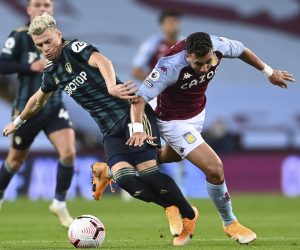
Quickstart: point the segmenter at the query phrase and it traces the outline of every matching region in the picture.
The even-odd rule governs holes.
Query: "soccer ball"
[[[100,247],[103,242],[105,238],[105,229],[103,224],[97,217],[90,215],[81,215],[74,220],[70,226],[68,232],[68,236],[71,243],[77,248],[93,248]]]

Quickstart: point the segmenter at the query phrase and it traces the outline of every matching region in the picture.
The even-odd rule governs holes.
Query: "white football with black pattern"
[[[68,236],[71,243],[77,248],[96,248],[101,246],[105,238],[105,228],[103,224],[97,217],[90,215],[81,215],[76,218],[72,223],[69,228],[68,232]]]

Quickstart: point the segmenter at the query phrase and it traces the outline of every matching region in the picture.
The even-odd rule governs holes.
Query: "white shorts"
[[[164,121],[157,119],[157,123],[162,137],[183,159],[194,149],[204,142],[204,140],[201,135],[202,130],[205,119],[205,108],[201,113],[194,117],[186,120],[178,120]]]

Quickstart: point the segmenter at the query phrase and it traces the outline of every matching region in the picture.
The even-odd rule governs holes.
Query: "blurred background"
[[[186,36],[196,31],[200,31],[241,41],[252,50],[264,61],[274,68],[285,69],[294,74],[296,81],[285,90],[271,85],[263,75],[241,61],[224,59],[208,89],[205,128],[203,135],[208,143],[215,149],[223,161],[227,183],[232,192],[273,192],[295,197],[300,195],[300,88],[299,81],[300,77],[298,60],[300,55],[300,0],[180,0],[175,1],[165,0],[75,0],[56,0],[55,5],[55,15],[59,28],[67,40],[76,38],[97,45],[102,53],[113,61],[117,74],[122,81],[134,79],[131,73],[132,61],[141,43],[152,35],[160,32],[158,17],[162,10],[172,10],[181,14],[181,35]],[[23,193],[33,199],[51,199],[54,195],[57,157],[53,147],[44,135],[40,134],[33,144],[30,156],[20,171],[14,178],[5,194],[6,199],[13,200]],[[76,131],[78,156],[76,162],[76,172],[69,194],[69,199],[79,195],[91,200],[91,175],[89,165],[95,161],[103,160],[102,137],[96,124],[71,98],[65,96],[64,100],[69,110]],[[174,177],[188,197],[207,197],[203,174],[191,164],[185,161],[180,164],[166,164],[163,169]],[[12,30],[25,24],[28,20],[25,8],[28,0],[0,0],[0,46],[3,47],[8,36]],[[0,127],[3,128],[11,120],[11,103],[19,86],[15,75],[0,75]],[[0,136],[0,163],[5,158],[10,144],[10,139]]]

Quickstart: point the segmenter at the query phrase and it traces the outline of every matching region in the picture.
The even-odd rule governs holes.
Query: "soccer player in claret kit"
[[[181,17],[179,13],[172,11],[168,10],[164,10],[159,14],[158,23],[159,21],[160,32],[152,35],[143,42],[140,46],[133,60],[131,70],[132,74],[138,81],[143,82],[147,77],[157,63],[159,59],[167,53],[171,47],[184,38],[180,33]],[[172,176],[183,192],[183,184],[185,173],[185,165],[183,161],[178,163],[179,171],[175,171],[176,175]],[[153,109],[156,105],[156,101],[154,98],[150,104]],[[162,141],[162,144],[166,143]],[[160,168],[164,168],[161,165]]]
[[[51,15],[43,14],[32,21],[29,29],[29,33],[38,49],[49,62],[44,71],[41,88],[30,98],[21,114],[11,123],[6,126],[3,132],[4,136],[11,134],[27,119],[39,111],[53,92],[62,89],[70,96],[94,118],[104,136],[104,148],[107,165],[103,163],[93,163],[94,179],[99,177],[99,181],[95,183],[96,189],[103,184],[107,185],[112,175],[118,185],[129,193],[135,198],[148,202],[153,202],[165,209],[170,225],[171,233],[175,236],[181,235],[183,231],[189,229],[189,233],[172,243],[175,245],[187,244],[194,232],[198,214],[197,209],[188,203],[173,179],[159,171],[156,160],[156,147],[159,142],[159,133],[155,122],[156,118],[152,109],[147,105],[144,121],[145,127],[149,133],[149,142],[141,142],[139,148],[129,146],[125,144],[132,132],[143,130],[141,126],[130,125],[130,105],[128,101],[119,98],[132,99],[131,94],[136,91],[136,86],[129,83],[122,84],[116,76],[111,61],[99,53],[97,48],[84,42],[78,41],[65,41],[56,26],[55,20]],[[99,199],[101,193],[95,192],[95,199]],[[140,176],[136,176],[136,169]]]
[[[51,212],[58,216],[62,226],[69,227],[73,220],[68,211],[66,204],[66,194],[71,184],[72,177],[74,172],[74,163],[76,155],[75,142],[75,134],[67,111],[63,103],[61,89],[52,95],[39,114],[28,121],[19,129],[14,133],[7,157],[3,163],[0,170],[0,209],[4,199],[4,193],[12,178],[26,159],[31,145],[39,132],[43,131],[54,146],[59,154],[59,160],[57,168],[56,186],[54,199],[49,208]],[[29,98],[40,88],[42,80],[42,74],[46,61],[42,56],[35,46],[31,38],[27,33],[29,24],[25,26],[15,30],[10,34],[1,53],[0,60],[0,74],[6,74],[17,73],[20,85],[13,106],[13,119],[17,117],[24,108]],[[27,12],[31,21],[35,17],[45,12],[52,15],[54,6],[52,0],[28,0]]]
[[[205,93],[208,85],[214,76],[222,58],[239,58],[259,70],[266,75],[271,83],[283,88],[287,87],[286,81],[294,81],[293,76],[286,71],[276,70],[265,64],[249,49],[244,46],[241,42],[211,35],[201,32],[197,32],[173,46],[168,54],[160,59],[154,69],[146,79],[137,92],[138,96],[132,104],[131,111],[133,124],[141,124],[145,104],[157,96],[157,103],[156,114],[160,131],[167,143],[160,152],[159,158],[160,162],[174,162],[186,158],[204,172],[206,176],[208,193],[217,208],[222,219],[225,233],[242,244],[246,244],[256,239],[256,234],[239,223],[233,211],[230,196],[225,182],[223,168],[221,160],[209,145],[203,140],[201,133],[205,118],[206,97]],[[145,133],[138,131],[127,141],[128,145],[138,145],[149,137]]]

